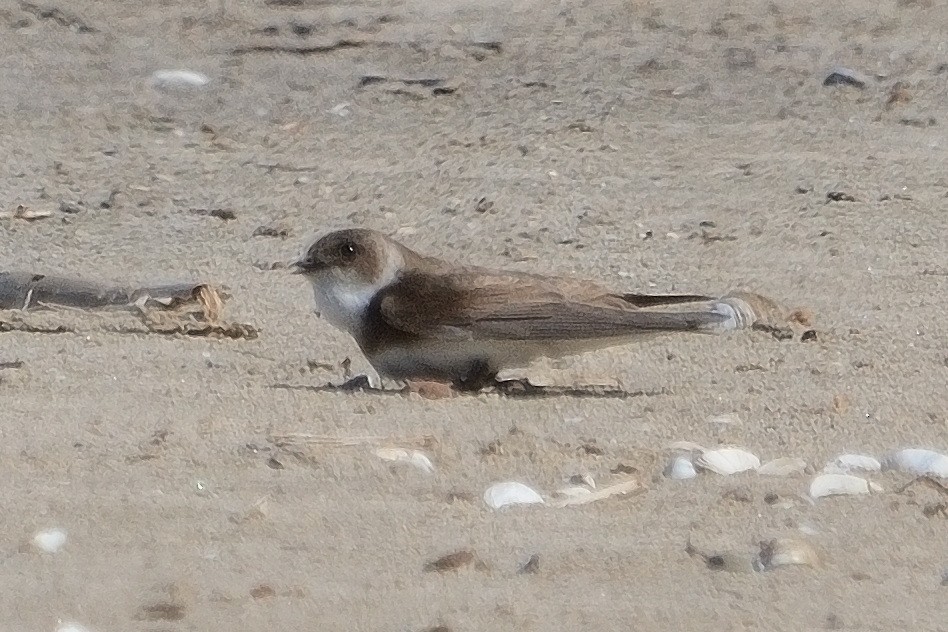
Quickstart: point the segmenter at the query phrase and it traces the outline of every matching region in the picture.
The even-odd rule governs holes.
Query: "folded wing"
[[[413,273],[400,278],[380,298],[378,307],[385,322],[394,329],[417,336],[449,340],[498,340],[545,341],[595,339],[630,336],[638,332],[710,330],[724,321],[725,317],[711,310],[688,309],[687,304],[710,300],[706,297],[694,295],[655,296],[634,294],[616,296],[594,285],[563,281],[555,282],[531,275],[498,274],[440,275]]]

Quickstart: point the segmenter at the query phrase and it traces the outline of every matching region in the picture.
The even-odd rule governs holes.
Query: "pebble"
[[[823,82],[823,86],[850,86],[860,88],[865,88],[869,80],[867,76],[854,70],[842,67],[836,67],[827,75]]]
[[[67,537],[66,532],[60,529],[49,529],[37,532],[32,539],[33,544],[39,549],[47,553],[55,554],[60,551],[66,541]]]
[[[442,573],[452,570],[456,570],[472,564],[476,561],[476,556],[472,551],[466,550],[459,550],[443,556],[425,564],[424,569],[425,572],[435,572]]]

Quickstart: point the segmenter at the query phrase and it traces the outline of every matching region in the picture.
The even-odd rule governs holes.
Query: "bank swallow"
[[[614,292],[595,283],[567,278],[458,265],[419,254],[379,232],[365,229],[349,229],[332,232],[316,240],[293,266],[311,282],[319,315],[351,335],[380,376],[405,381],[448,381],[460,387],[476,388],[489,382],[502,369],[523,367],[540,356],[561,357],[672,332],[712,332],[733,328],[734,313],[710,297],[695,295],[651,295]]]

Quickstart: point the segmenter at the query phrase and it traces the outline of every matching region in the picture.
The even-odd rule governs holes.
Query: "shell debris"
[[[553,496],[559,503],[566,504],[571,501],[578,501],[578,499],[591,495],[593,491],[587,487],[577,485],[573,485],[568,487],[562,488],[554,492]]]
[[[782,538],[760,542],[760,551],[755,561],[755,568],[760,571],[772,570],[781,566],[807,566],[819,569],[823,565],[822,556],[815,546],[804,540],[789,538]]]
[[[757,470],[759,474],[769,476],[786,476],[803,473],[807,465],[803,459],[792,457],[780,457],[772,460],[760,466]]]
[[[498,510],[504,507],[514,505],[544,504],[544,500],[540,494],[525,484],[514,481],[506,481],[491,485],[484,493],[484,501],[491,509]]]
[[[842,495],[858,495],[882,492],[883,488],[875,483],[859,477],[847,474],[821,474],[812,480],[809,490],[810,497],[816,499],[829,496]]]
[[[427,456],[422,452],[418,450],[407,450],[403,448],[386,447],[382,447],[375,450],[375,455],[383,461],[398,463],[403,463],[412,466],[421,471],[430,474],[435,473],[435,467]]]
[[[843,454],[838,456],[824,466],[823,473],[832,474],[844,474],[859,470],[868,471],[878,471],[882,468],[880,462],[872,456],[860,454]]]
[[[699,468],[713,472],[720,475],[730,475],[746,471],[759,469],[760,461],[757,456],[743,449],[732,447],[725,447],[705,451],[699,456],[695,463]]]
[[[595,480],[591,474],[587,472],[582,473],[573,475],[569,479],[569,484],[576,486],[585,486],[591,489],[596,489],[596,484]]]
[[[637,479],[628,479],[600,489],[593,491],[583,487],[574,487],[569,489],[576,490],[581,490],[586,493],[575,493],[567,494],[562,498],[550,503],[555,507],[560,507],[586,504],[619,495],[625,495],[634,492],[640,492],[645,491],[644,485]]]
[[[918,476],[930,476],[940,478],[948,478],[948,455],[925,449],[903,449],[886,454],[880,463],[885,470],[895,470]]]

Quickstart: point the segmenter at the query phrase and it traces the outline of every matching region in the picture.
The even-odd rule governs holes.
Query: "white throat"
[[[321,281],[313,281],[314,298],[319,315],[327,320],[334,326],[355,335],[361,328],[365,312],[379,289],[369,285],[356,286],[349,284],[339,283],[332,279],[325,279]]]
[[[403,259],[398,251],[390,253],[381,276],[374,284],[350,280],[330,270],[315,278],[311,279],[317,312],[334,326],[344,330],[357,338],[363,325],[366,312],[379,291],[395,281],[403,264]]]

